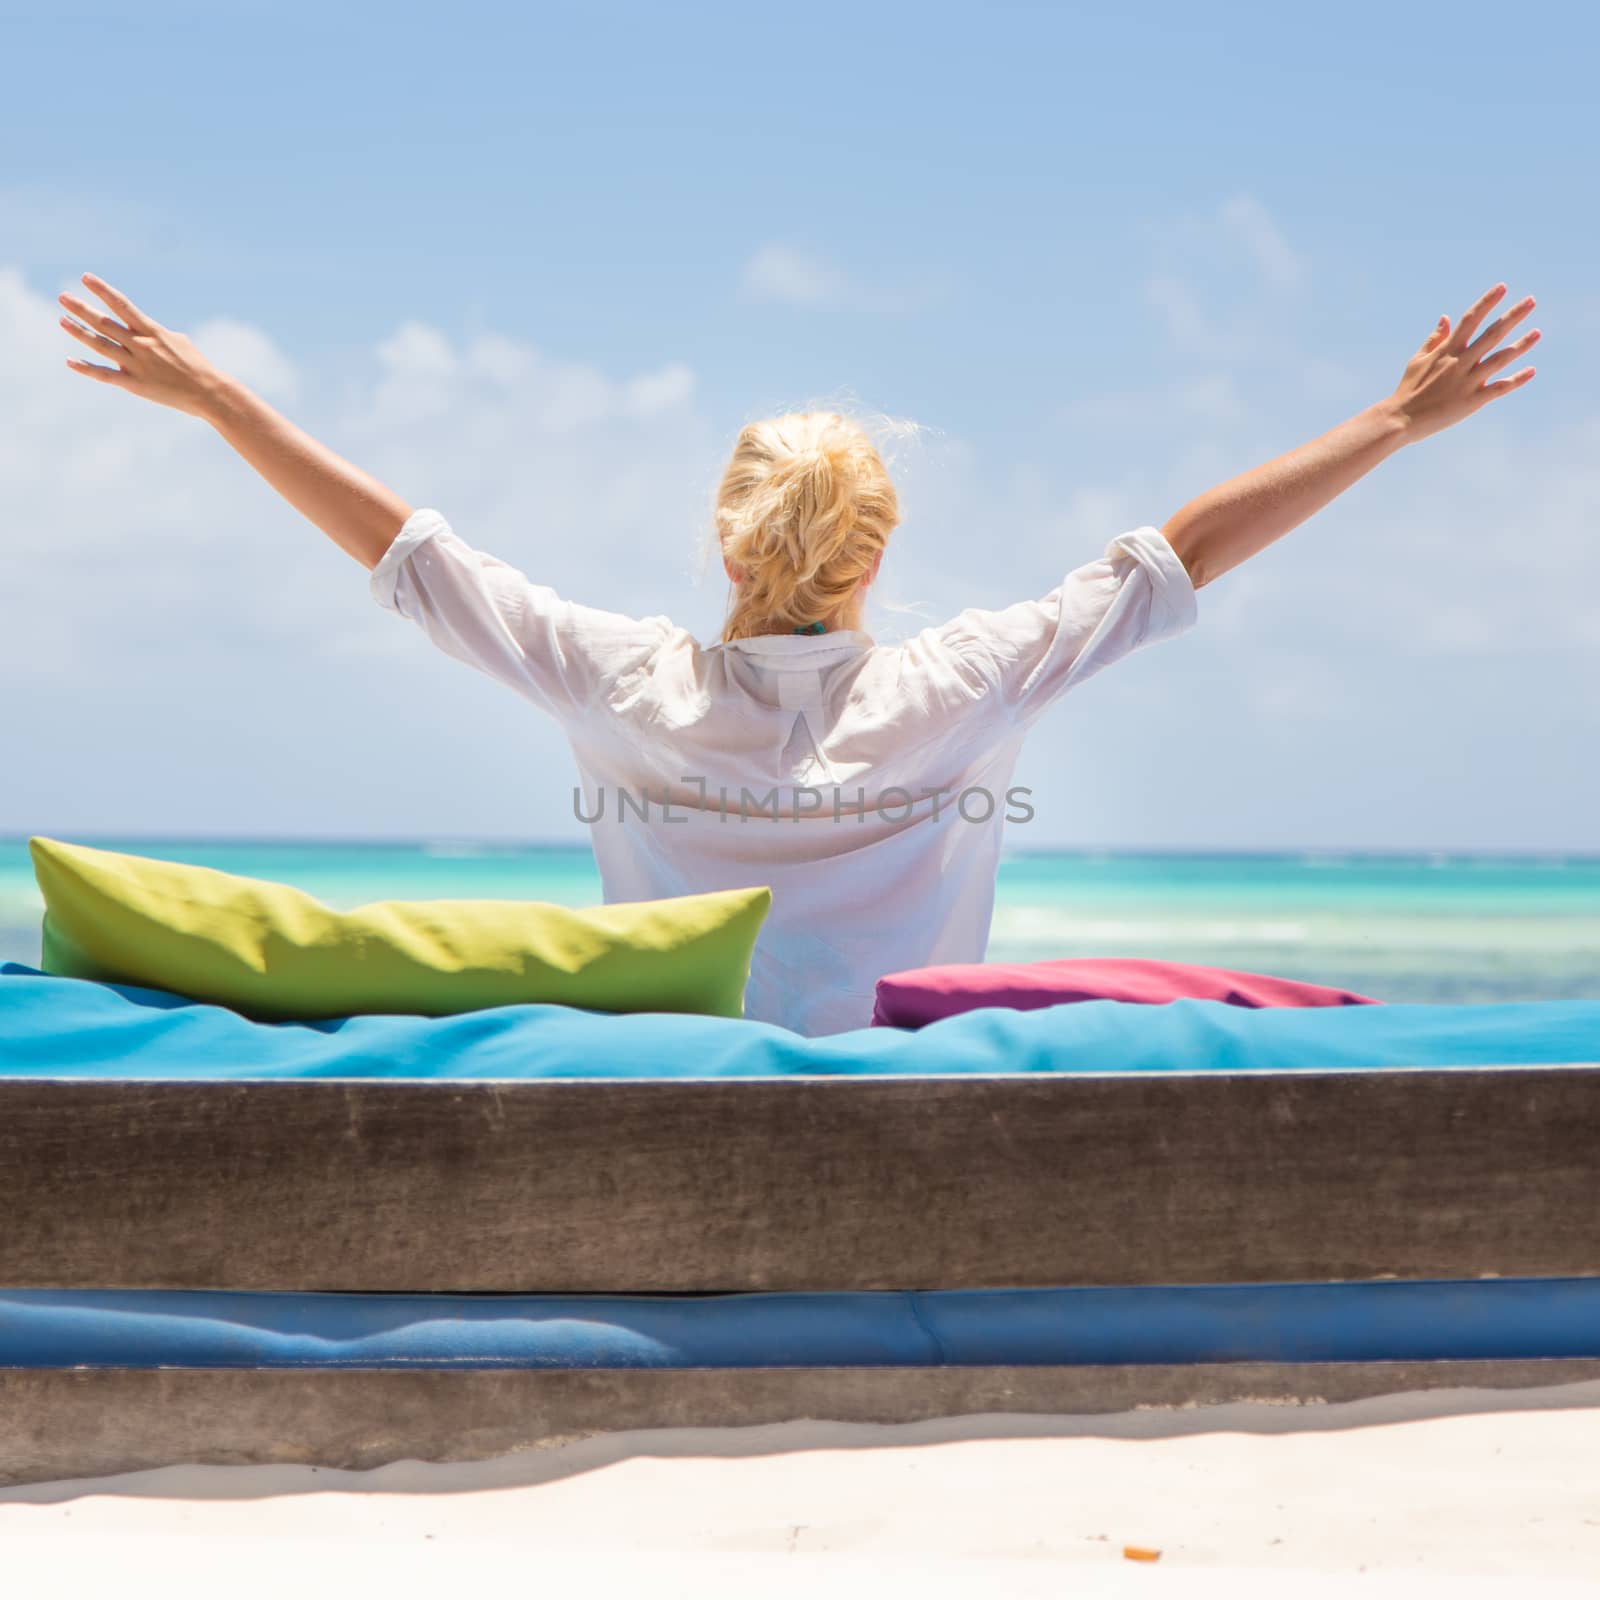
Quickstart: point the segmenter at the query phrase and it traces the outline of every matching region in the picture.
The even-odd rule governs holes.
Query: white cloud
[[[378,345],[377,354],[386,372],[403,378],[413,377],[428,380],[453,377],[459,369],[458,361],[446,337],[435,329],[413,320],[404,324],[390,337]]]
[[[692,369],[682,363],[675,363],[657,371],[628,380],[623,387],[622,409],[627,414],[639,417],[648,417],[686,405],[693,394],[695,379]]]
[[[851,284],[842,272],[816,255],[783,243],[768,243],[757,250],[744,265],[741,281],[742,291],[752,300],[808,307],[836,306],[850,297]]]
[[[299,378],[293,365],[264,332],[248,323],[228,318],[215,318],[200,324],[190,335],[194,343],[215,363],[264,397],[276,403],[287,403],[299,398]]]
[[[1145,280],[1145,297],[1160,314],[1172,344],[1182,353],[1211,359],[1236,353],[1238,346],[1232,335],[1215,325],[1200,306],[1195,292],[1188,283],[1171,274],[1157,273]]]
[[[475,374],[508,387],[514,386],[528,377],[534,362],[534,352],[529,347],[503,335],[487,334],[474,339],[467,352],[468,365]]]
[[[1238,283],[1243,276],[1254,280],[1247,291],[1256,296],[1264,288],[1276,296],[1286,296],[1310,275],[1310,262],[1291,242],[1286,231],[1262,200],[1247,191],[1240,191],[1217,203],[1213,209],[1145,226],[1153,248],[1155,270],[1189,278],[1215,278]],[[1248,271],[1241,275],[1241,262]]]
[[[892,282],[871,281],[855,272],[847,272],[820,253],[793,244],[775,241],[760,246],[742,265],[739,283],[741,297],[749,302],[821,310],[841,310],[899,315],[928,311],[951,292],[955,280],[949,270],[936,264],[924,266]]]
[[[1246,412],[1235,378],[1230,373],[1218,373],[1177,380],[1172,387],[1173,401],[1183,413],[1216,423],[1231,423],[1239,420]]]
[[[1290,244],[1266,208],[1253,195],[1234,194],[1208,216],[1184,218],[1174,226],[1150,230],[1156,242],[1156,259],[1143,282],[1144,298],[1158,312],[1172,346],[1180,353],[1212,363],[1243,358],[1272,358],[1291,338],[1295,327],[1293,291],[1309,273],[1306,261]],[[1339,372],[1333,364],[1322,361],[1313,377],[1315,382],[1338,384]],[[1242,250],[1249,272],[1242,276],[1237,261]]]
[[[1239,194],[1227,201],[1220,210],[1219,218],[1243,243],[1262,278],[1274,288],[1287,288],[1299,281],[1304,272],[1304,264],[1300,256],[1292,249],[1272,218],[1258,200],[1247,194]]]
[[[479,412],[485,429],[503,431],[513,417],[536,432],[558,433],[627,418],[646,419],[682,409],[693,399],[694,371],[682,362],[617,381],[589,365],[552,359],[530,344],[502,335],[480,336],[459,352],[444,332],[419,321],[409,321],[376,348],[382,375],[374,390],[355,403],[371,412],[366,421],[376,428],[408,427]]]

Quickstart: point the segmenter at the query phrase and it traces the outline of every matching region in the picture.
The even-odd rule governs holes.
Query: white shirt
[[[1004,821],[1028,815],[1026,794],[1007,795],[1025,731],[1056,697],[1141,646],[1185,631],[1197,618],[1195,587],[1162,532],[1148,525],[1112,539],[1103,557],[1074,569],[1048,595],[998,610],[969,609],[897,646],[876,645],[862,632],[768,636],[706,646],[662,616],[637,619],[575,604],[458,538],[437,510],[415,510],[370,576],[374,599],[416,623],[442,650],[508,685],[562,724],[574,751],[606,902],[648,900],[734,887],[770,885],[774,901],[755,949],[745,1015],[813,1036],[867,1025],[879,976],[923,965],[981,961],[987,944]]]

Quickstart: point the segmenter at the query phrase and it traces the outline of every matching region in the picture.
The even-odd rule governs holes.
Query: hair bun
[[[851,599],[898,521],[898,503],[877,452],[861,430],[834,413],[809,413],[749,425],[742,433],[718,495],[717,520],[725,557],[741,571],[740,591],[726,638],[777,630],[833,616]]]

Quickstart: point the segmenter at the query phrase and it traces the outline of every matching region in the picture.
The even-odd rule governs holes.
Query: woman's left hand
[[[1448,316],[1442,316],[1408,364],[1388,404],[1405,422],[1407,443],[1428,437],[1464,419],[1498,398],[1522,387],[1536,375],[1533,367],[1524,368],[1511,377],[1488,381],[1531,349],[1542,336],[1537,328],[1504,345],[1507,334],[1530,314],[1536,304],[1531,294],[1508,308],[1478,335],[1478,328],[1508,292],[1502,282],[1481,295],[1452,331]]]
[[[212,400],[229,379],[203,356],[186,335],[167,329],[96,275],[85,273],[81,281],[116,315],[111,317],[69,292],[59,295],[60,302],[78,321],[63,315],[60,325],[90,349],[116,365],[105,366],[70,357],[67,363],[73,370],[146,399],[203,418]]]

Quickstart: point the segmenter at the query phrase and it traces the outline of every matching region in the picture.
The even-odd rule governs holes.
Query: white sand
[[[1324,1407],[1248,1406],[1082,1418],[977,1417],[893,1427],[806,1422],[746,1429],[653,1431],[606,1436],[475,1464],[400,1463],[361,1474],[303,1467],[184,1467],[0,1491],[0,1588],[21,1598],[133,1595],[252,1597],[382,1592],[385,1597],[465,1593],[471,1583],[522,1596],[570,1583],[574,1595],[918,1595],[1291,1596],[1600,1595],[1600,1383],[1499,1395],[1460,1391]],[[1159,1549],[1155,1564],[1125,1560],[1124,1544]]]

